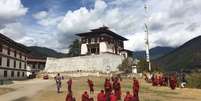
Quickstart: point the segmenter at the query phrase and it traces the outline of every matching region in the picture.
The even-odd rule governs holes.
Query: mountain
[[[155,59],[160,57],[174,50],[176,48],[168,47],[161,47],[160,46],[150,49],[150,57],[151,59]],[[134,57],[140,59],[146,59],[146,52],[144,51],[137,51],[135,52],[134,53]]]
[[[175,71],[186,70],[190,71],[196,69],[201,69],[201,36],[199,36],[187,42],[181,46],[169,53],[161,57],[154,60],[153,62],[157,64],[162,68],[167,71]]]
[[[43,47],[33,46],[28,47],[29,51],[30,49],[30,54],[28,55],[33,56],[39,58],[54,57],[62,57],[67,56],[67,54],[61,53],[58,52],[52,49],[47,48]]]

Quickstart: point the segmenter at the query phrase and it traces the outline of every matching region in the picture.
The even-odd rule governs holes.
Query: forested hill
[[[168,71],[173,71],[186,70],[201,69],[201,36],[199,36],[187,42],[181,46],[169,53],[164,56],[161,57],[154,60],[155,63],[160,64],[158,65]]]
[[[163,47],[157,46],[159,47],[155,47],[151,49],[150,50],[150,57],[151,59],[155,59],[160,57],[174,50],[176,48],[168,47]],[[134,58],[143,59],[147,58],[146,57],[146,52],[144,51],[138,51],[134,52]]]
[[[67,54],[61,53],[58,52],[52,49],[47,48],[43,47],[34,46],[31,46],[27,48],[30,50],[30,55],[36,57],[42,58],[51,57],[63,57],[67,56]]]

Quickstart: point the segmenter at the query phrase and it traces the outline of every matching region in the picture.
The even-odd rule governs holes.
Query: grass
[[[170,88],[166,87],[152,87],[151,84],[148,84],[146,83],[142,80],[140,80],[140,91],[139,98],[140,96],[140,101],[200,101],[201,95],[201,90],[195,89],[187,89],[189,88],[182,89],[178,88],[175,90],[171,90]],[[102,89],[103,89],[104,79],[103,77],[97,78],[99,77],[84,77],[80,78],[73,78],[73,84],[72,91],[73,89],[73,94],[76,98],[77,101],[81,101],[81,94],[86,90],[88,90],[87,80],[88,78],[93,79],[93,80],[95,84],[95,94],[90,96],[95,98],[95,101],[96,101],[96,96],[98,92]],[[62,82],[62,88],[63,92],[59,94],[56,93],[56,87],[54,83],[50,88],[43,90],[39,93],[31,98],[27,100],[22,100],[25,101],[64,101],[66,96],[67,85],[66,83],[67,79]],[[122,94],[122,99],[125,95],[126,90],[127,91],[131,91],[132,93],[132,80],[130,79],[125,79],[121,82]]]

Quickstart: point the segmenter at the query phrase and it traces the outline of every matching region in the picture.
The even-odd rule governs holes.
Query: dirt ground
[[[1,95],[14,91],[14,89],[10,88],[0,88],[0,95]]]
[[[201,90],[197,89],[187,89],[189,88],[182,89],[178,88],[175,90],[171,90],[170,88],[164,87],[152,87],[151,84],[148,84],[146,83],[142,80],[140,80],[140,101],[200,101],[201,97]],[[62,83],[62,93],[58,94],[57,94],[54,80],[49,80],[44,82],[44,80],[40,80],[36,82],[42,82],[42,83],[32,83],[35,81],[30,82],[35,86],[32,87],[38,87],[42,89],[36,90],[38,91],[34,90],[35,94],[33,94],[25,96],[18,97],[18,98],[14,100],[9,100],[12,101],[65,101],[66,92],[67,88],[67,84],[66,83],[67,79],[64,79]],[[85,90],[88,90],[87,80],[88,78],[93,79],[95,86],[95,94],[90,96],[94,97],[96,100],[96,96],[98,92],[102,89],[103,89],[104,78],[100,77],[99,78],[91,77],[83,77],[81,78],[73,78],[73,94],[76,98],[77,101],[80,101],[81,95]],[[125,96],[125,92],[128,91],[132,91],[132,79],[123,79],[122,83],[121,81],[122,87],[122,88],[123,94],[122,92],[123,97]],[[1,99],[1,95],[0,97],[0,101],[2,101]],[[22,87],[22,89],[25,88],[27,87]],[[30,92],[31,92],[30,88],[29,91]],[[2,89],[1,86],[0,89]],[[8,94],[12,92],[7,93]],[[31,85],[26,85],[29,86]]]

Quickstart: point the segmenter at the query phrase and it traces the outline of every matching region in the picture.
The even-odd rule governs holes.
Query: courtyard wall
[[[47,60],[44,72],[62,72],[79,71],[94,71],[103,72],[103,73],[107,71],[107,68],[111,68],[108,70],[113,71],[118,71],[117,67],[118,67],[119,64],[121,64],[124,58],[123,56],[114,54],[107,53],[103,53],[98,55],[80,56],[75,57],[61,58],[54,58],[48,57]]]

